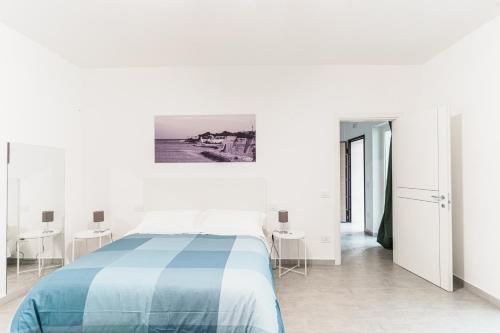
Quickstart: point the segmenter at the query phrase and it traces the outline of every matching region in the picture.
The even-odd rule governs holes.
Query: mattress
[[[232,332],[267,333],[284,332],[278,300],[275,293],[269,257],[265,244],[260,238],[250,236],[180,235],[133,234],[116,241],[41,279],[23,301],[16,313],[11,324],[11,333],[29,333],[114,332],[118,333],[137,332]]]

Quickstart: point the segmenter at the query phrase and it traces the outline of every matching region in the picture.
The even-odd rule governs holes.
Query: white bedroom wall
[[[291,227],[303,229],[307,232],[310,257],[316,259],[334,259],[335,246],[333,242],[339,214],[338,209],[338,119],[339,115],[399,114],[414,108],[418,94],[418,67],[367,67],[362,66],[328,67],[293,67],[186,67],[119,69],[92,69],[84,71],[84,104],[82,113],[85,127],[84,177],[86,215],[96,209],[104,209],[115,232],[120,236],[140,221],[142,198],[142,179],[146,177],[216,178],[227,177],[266,178],[268,185],[268,202],[282,209],[289,209]],[[257,115],[257,163],[225,164],[154,164],[154,115],[239,114]],[[331,242],[320,242],[324,236]]]
[[[500,254],[500,220],[498,216],[500,177],[498,170],[500,166],[500,137],[497,132],[500,121],[500,18],[497,18],[474,32],[452,47],[436,57],[423,67],[423,107],[431,107],[438,104],[448,106],[452,114],[451,125],[452,149],[452,169],[454,236],[454,273],[462,279],[499,299],[500,295],[500,265],[498,265]]]
[[[0,23],[0,188],[6,189],[6,145],[7,141],[63,148],[66,150],[66,244],[70,241],[70,235],[80,228],[80,211],[82,200],[82,138],[79,108],[81,83],[79,69],[73,65],[4,25]],[[5,222],[0,230],[0,297],[5,295]],[[0,216],[6,216],[6,190],[1,190],[0,195]]]

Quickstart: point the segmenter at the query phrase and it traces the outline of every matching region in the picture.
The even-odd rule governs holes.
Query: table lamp
[[[104,211],[94,211],[93,214],[93,221],[94,223],[98,223],[98,229],[94,231],[97,233],[101,233],[104,232],[101,228],[101,224],[104,220]]]
[[[43,233],[51,233],[52,231],[53,230],[49,230],[49,223],[53,222],[54,220],[54,212],[52,211],[42,211],[42,223],[45,223],[45,231],[44,229]]]
[[[288,221],[288,211],[284,210],[280,210],[278,213],[278,220],[280,223],[280,228],[279,232],[282,233],[288,233],[287,229]]]

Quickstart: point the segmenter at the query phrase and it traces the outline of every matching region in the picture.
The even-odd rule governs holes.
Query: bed
[[[11,326],[11,333],[92,332],[114,332],[118,333],[137,332],[227,332],[272,333],[284,332],[279,305],[274,288],[268,248],[262,232],[262,225],[256,212],[241,212],[212,210],[201,213],[191,211],[150,213],[143,223],[122,238],[45,277],[35,286],[22,303],[16,313]],[[199,221],[195,223],[185,223],[186,219]],[[170,223],[157,223],[166,219]],[[160,216],[167,213],[168,218]]]

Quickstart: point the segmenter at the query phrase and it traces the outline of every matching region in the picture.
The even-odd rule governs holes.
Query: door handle
[[[447,198],[443,195],[439,196],[434,195],[430,196],[435,199],[445,200]]]

